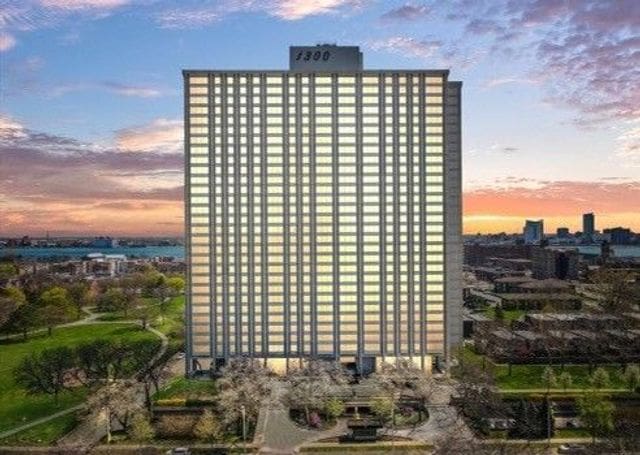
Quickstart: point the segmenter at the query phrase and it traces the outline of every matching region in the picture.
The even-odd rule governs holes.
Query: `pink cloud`
[[[9,50],[13,48],[17,43],[16,39],[11,35],[7,33],[0,33],[0,52],[4,52]]]

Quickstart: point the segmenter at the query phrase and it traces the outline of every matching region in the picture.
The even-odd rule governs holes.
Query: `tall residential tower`
[[[329,45],[290,48],[290,70],[185,70],[186,231],[188,270],[187,313],[187,372],[218,367],[236,355],[260,359],[275,369],[285,369],[306,358],[332,359],[351,364],[364,373],[372,371],[378,362],[407,357],[426,370],[446,359],[449,349],[461,340],[462,266],[461,231],[461,83],[448,81],[448,70],[363,70],[360,48]]]

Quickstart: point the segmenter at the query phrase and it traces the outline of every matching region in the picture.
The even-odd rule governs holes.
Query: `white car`
[[[171,449],[166,452],[165,451],[165,455],[190,455],[191,451],[187,448],[181,447],[176,447],[178,448]]]
[[[568,444],[563,444],[559,446],[557,450],[558,454],[580,454],[587,453],[587,449],[584,445],[578,444],[566,443]]]

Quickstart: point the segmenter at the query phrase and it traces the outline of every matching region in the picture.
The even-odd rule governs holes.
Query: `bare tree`
[[[227,427],[237,429],[243,418],[242,411],[244,406],[246,420],[250,427],[256,424],[259,410],[265,398],[269,396],[271,389],[271,383],[270,372],[257,361],[249,358],[236,358],[230,360],[229,364],[222,370],[222,376],[217,380],[218,396],[218,406],[221,412],[223,424]]]
[[[330,362],[314,360],[307,363],[304,368],[294,370],[289,373],[286,378],[287,386],[287,391],[283,398],[285,405],[291,408],[303,408],[305,412],[306,424],[310,424],[311,411],[319,411],[323,409],[330,398],[334,395],[338,388],[348,384],[350,378],[346,371],[336,362]]]
[[[115,422],[119,423],[124,430],[128,430],[132,417],[143,410],[136,399],[136,393],[135,382],[130,380],[109,383],[102,387],[88,399],[87,408],[89,412],[95,413],[104,412],[106,419],[107,442],[110,442],[112,429]]]

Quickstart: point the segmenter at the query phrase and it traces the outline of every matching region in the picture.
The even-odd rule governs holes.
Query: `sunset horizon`
[[[549,233],[562,226],[579,231],[582,212],[596,212],[598,228],[624,226],[640,232],[640,169],[637,76],[633,47],[634,14],[620,11],[637,11],[638,3],[621,2],[615,5],[586,2],[577,8],[528,2],[494,7],[489,15],[484,6],[457,2],[445,6],[417,2],[309,1],[225,2],[214,4],[151,2],[140,5],[127,0],[31,0],[18,4],[4,3],[0,31],[0,220],[0,236],[63,234],[74,235],[183,235],[183,149],[181,69],[207,66],[230,69],[247,67],[285,68],[288,45],[335,41],[362,46],[367,68],[449,68],[452,80],[464,80],[463,137],[464,234],[520,232],[526,219],[543,219]]]

